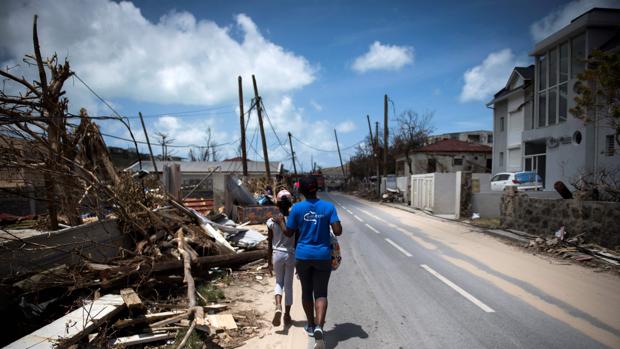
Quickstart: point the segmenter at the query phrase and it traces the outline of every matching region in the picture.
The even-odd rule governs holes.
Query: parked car
[[[516,173],[507,172],[499,173],[491,178],[491,191],[503,191],[508,186],[513,186],[517,187],[517,190],[524,191],[532,190],[535,191],[543,190],[542,178],[535,172],[531,171],[515,172]]]

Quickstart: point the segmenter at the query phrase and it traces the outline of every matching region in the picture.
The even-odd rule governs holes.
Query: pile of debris
[[[219,300],[210,294],[210,286],[220,271],[229,268],[237,268],[251,262],[264,264],[266,255],[266,235],[243,224],[238,225],[219,212],[206,217],[172,199],[166,199],[168,205],[145,211],[138,220],[148,223],[141,232],[134,231],[134,238],[146,232],[146,238],[136,241],[132,249],[120,247],[118,256],[103,263],[96,262],[83,255],[75,264],[56,265],[36,273],[14,273],[3,276],[0,288],[4,298],[4,314],[17,314],[16,328],[26,322],[31,321],[39,325],[51,321],[54,315],[65,313],[67,309],[77,309],[46,326],[14,342],[11,347],[41,347],[50,348],[56,345],[90,344],[96,347],[123,347],[151,342],[160,344],[176,340],[180,344],[193,336],[200,336],[203,342],[220,340],[219,330],[237,330],[233,316],[214,314],[226,307],[210,303]],[[47,250],[62,247],[53,245],[41,246],[31,244],[28,239],[21,239],[9,231],[4,231],[16,237],[11,242],[21,244],[20,248],[28,251],[35,249]],[[4,339],[16,339],[14,332],[3,334]],[[66,250],[58,253],[80,253]],[[185,334],[179,342],[179,333]],[[135,229],[136,223],[129,226]],[[201,334],[192,334],[195,330]]]
[[[620,255],[614,252],[592,243],[586,243],[583,238],[584,233],[568,239],[564,230],[562,227],[554,236],[546,238],[538,237],[529,241],[527,248],[533,250],[538,253],[546,253],[564,259],[568,259],[582,263],[585,265],[605,270],[613,270],[620,271]]]
[[[129,124],[121,115],[92,117],[83,108],[78,115],[69,113],[63,85],[72,75],[82,81],[71,69],[68,61],[61,62],[56,54],[46,60],[41,55],[35,15],[33,23],[33,54],[25,57],[26,67],[37,68],[38,80],[30,81],[7,70],[0,70],[7,87],[0,90],[0,167],[9,175],[14,174],[15,185],[27,188],[26,193],[39,192],[43,194],[30,199],[44,201],[47,209],[38,226],[48,227],[48,232],[32,229],[26,233],[0,228],[0,311],[10,321],[0,328],[0,344],[16,348],[50,348],[57,346],[123,347],[151,342],[159,346],[176,337],[178,347],[184,346],[198,335],[206,342],[215,341],[219,328],[231,329],[236,319],[215,313],[223,308],[210,304],[220,298],[208,295],[211,285],[222,270],[235,269],[267,257],[266,235],[244,224],[235,224],[218,210],[205,215],[183,204],[177,192],[166,191],[158,174],[118,172],[114,167],[98,125],[93,120],[116,120],[127,128],[138,154],[138,146]],[[24,223],[13,217],[0,217],[9,224]],[[156,163],[151,151],[150,161]]]

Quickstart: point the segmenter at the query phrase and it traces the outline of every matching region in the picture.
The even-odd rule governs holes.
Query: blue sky
[[[63,1],[8,1],[0,4],[0,61],[4,68],[19,63],[21,56],[32,51],[29,36],[33,13],[41,15],[39,24],[44,52],[68,56],[75,72],[122,115],[134,117],[140,111],[147,116],[147,126],[151,134],[157,131],[169,133],[178,145],[203,144],[207,128],[212,127],[216,143],[234,143],[219,148],[221,158],[235,156],[234,142],[239,136],[237,74],[244,78],[245,108],[249,106],[252,95],[251,74],[256,74],[263,101],[278,137],[268,128],[267,137],[272,160],[282,160],[291,168],[290,156],[278,143],[277,137],[284,143],[288,130],[300,141],[294,141],[299,160],[308,170],[311,156],[323,167],[338,164],[332,129],[338,128],[341,147],[353,146],[367,135],[366,113],[379,122],[383,120],[383,95],[387,94],[394,104],[390,106],[390,119],[407,109],[419,112],[434,112],[433,122],[436,133],[492,128],[492,112],[484,106],[491,94],[501,88],[513,66],[531,64],[528,55],[536,41],[560,28],[588,8],[613,4],[610,0],[542,1],[303,1],[136,1],[129,3],[98,1],[67,0]],[[73,111],[84,105],[92,115],[110,115],[110,111],[76,80],[70,80],[67,88]],[[118,122],[102,122],[104,132],[122,137],[129,135]],[[143,138],[139,123],[133,118],[132,127],[139,139]],[[107,138],[108,144],[126,147],[128,142]],[[256,117],[252,114],[248,138],[254,135]],[[177,148],[176,155],[186,156],[188,148]],[[344,159],[353,154],[353,148],[344,151]],[[251,148],[250,157],[261,160]]]

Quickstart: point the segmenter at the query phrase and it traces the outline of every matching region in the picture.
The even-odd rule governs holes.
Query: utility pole
[[[293,149],[292,142],[292,137],[291,132],[288,132],[289,143],[291,152],[293,165],[294,171],[295,176],[297,176],[297,172],[295,160],[295,153]]]
[[[379,128],[379,123],[377,120],[375,123],[375,137],[376,153],[377,159],[379,156],[379,151],[380,147],[379,140],[378,132]]]
[[[262,117],[262,113],[261,98],[258,93],[257,85],[256,80],[254,75],[252,75],[253,84],[258,118],[263,150],[265,165],[266,174],[269,181],[271,178],[270,166],[269,162],[267,145],[264,130]]]
[[[346,175],[344,167],[342,160],[337,134],[337,132],[335,128],[334,130],[335,137],[338,153],[340,162],[343,175],[346,179]]]
[[[154,171],[155,171],[157,178],[159,178],[159,176],[157,166],[154,158],[153,153],[145,124],[143,120],[143,116],[142,115],[139,111],[139,115],[143,129],[143,130],[148,147],[150,156]],[[138,157],[139,159],[140,155],[138,152]]]
[[[314,167],[313,154],[311,154],[311,161],[310,163],[311,167],[310,165],[311,169],[311,173],[314,173]]]
[[[379,149],[380,151],[379,136],[378,132],[379,130],[379,123],[380,122],[376,121],[375,126],[375,139],[376,149],[374,155],[375,155],[376,165],[376,176],[377,194],[378,198],[380,195],[380,161],[381,163]]]
[[[384,137],[383,160],[383,176],[387,176],[387,166],[388,144],[388,109],[388,97],[386,93],[384,96]]]
[[[371,146],[372,146],[374,152],[375,146],[375,144],[372,131],[370,119],[369,115],[367,113],[367,118],[369,130]]]
[[[244,108],[243,103],[242,76],[238,76],[239,101],[240,111],[240,120],[241,142],[241,149],[242,163],[243,175],[246,179],[248,175],[247,162],[246,143],[245,134]]]

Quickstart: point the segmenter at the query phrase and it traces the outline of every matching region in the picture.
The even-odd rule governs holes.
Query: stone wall
[[[526,193],[518,192],[511,188],[506,190],[501,200],[500,215],[500,223],[502,227],[523,231],[535,235],[544,236],[554,233],[563,225],[570,236],[568,237],[583,233],[586,241],[595,243],[610,248],[620,247],[620,203],[615,202],[590,201],[554,199],[545,199],[529,197]]]

